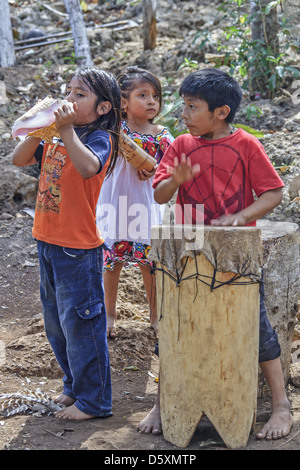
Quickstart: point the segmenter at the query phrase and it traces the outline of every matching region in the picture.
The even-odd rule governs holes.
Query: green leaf
[[[268,15],[272,9],[276,7],[278,3],[277,1],[272,1],[274,2],[270,2],[265,8],[265,14]]]
[[[237,128],[240,128],[244,130],[252,135],[256,136],[254,137],[260,138],[264,137],[264,134],[261,132],[248,126],[241,124],[234,124],[233,126]]]
[[[273,75],[268,79],[269,87],[270,90],[275,90],[276,86],[276,77],[277,76]]]
[[[294,77],[298,78],[300,75],[300,71],[296,68],[292,66],[285,66],[285,70],[290,72],[292,73]]]
[[[277,66],[275,67],[277,75],[281,78],[285,77],[284,76],[285,71],[285,67],[281,66]]]

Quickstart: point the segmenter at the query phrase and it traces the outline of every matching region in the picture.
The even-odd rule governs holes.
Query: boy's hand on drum
[[[167,168],[167,172],[172,175],[173,181],[179,186],[185,182],[192,180],[196,176],[200,173],[200,164],[196,164],[192,166],[191,159],[182,153],[180,163],[178,157],[174,157],[174,167],[168,166]]]
[[[245,226],[246,222],[245,218],[242,213],[239,213],[235,214],[225,214],[216,219],[211,220],[211,225],[216,226]]]

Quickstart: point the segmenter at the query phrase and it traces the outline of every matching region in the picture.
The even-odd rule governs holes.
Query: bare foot
[[[288,405],[281,406],[274,410],[269,420],[263,427],[256,435],[257,439],[264,439],[270,440],[274,439],[279,439],[288,435],[291,429],[293,424],[293,419],[290,410],[289,402]]]
[[[81,411],[73,404],[73,405],[63,409],[64,410],[59,411],[55,413],[55,417],[62,419],[75,420],[85,420],[93,418],[95,418],[95,416],[90,415],[86,414]]]
[[[138,428],[139,431],[146,434],[150,434],[151,433],[156,435],[161,434],[162,430],[160,411],[159,405],[155,404],[154,405],[152,409],[144,419],[139,423]]]
[[[116,328],[116,324],[115,317],[107,315],[107,337],[114,338],[117,336]]]
[[[62,394],[55,398],[54,397],[54,402],[60,405],[66,406],[67,407],[71,405],[75,402],[75,399],[72,398],[64,394]]]

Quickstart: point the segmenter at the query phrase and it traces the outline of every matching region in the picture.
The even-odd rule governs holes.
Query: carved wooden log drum
[[[237,448],[246,446],[250,432],[255,422],[257,401],[259,321],[259,284],[261,275],[262,247],[260,229],[250,227],[198,227],[194,245],[189,241],[191,237],[180,229],[183,237],[176,233],[176,227],[152,227],[151,256],[156,266],[156,282],[159,329],[160,391],[162,427],[164,438],[176,446],[187,447],[201,418],[205,414],[217,430],[227,447]]]

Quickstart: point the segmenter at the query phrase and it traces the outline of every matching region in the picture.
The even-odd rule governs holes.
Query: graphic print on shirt
[[[62,175],[63,168],[65,165],[67,156],[53,147],[46,151],[47,152],[40,176],[37,198],[36,209],[40,212],[47,212],[52,211],[58,214],[60,210],[61,192],[59,181]]]
[[[187,154],[191,159],[193,164],[200,162],[200,174],[189,183],[182,186],[179,191],[179,199],[182,207],[187,204],[192,205],[192,212],[186,211],[184,214],[184,224],[196,224],[203,223],[206,225],[210,224],[210,221],[224,214],[232,214],[242,210],[245,206],[245,191],[246,171],[244,162],[240,154],[235,149],[228,145],[224,144],[209,144],[197,148]],[[204,208],[204,215],[203,208],[198,208],[203,204]],[[198,152],[197,157],[195,152]]]

